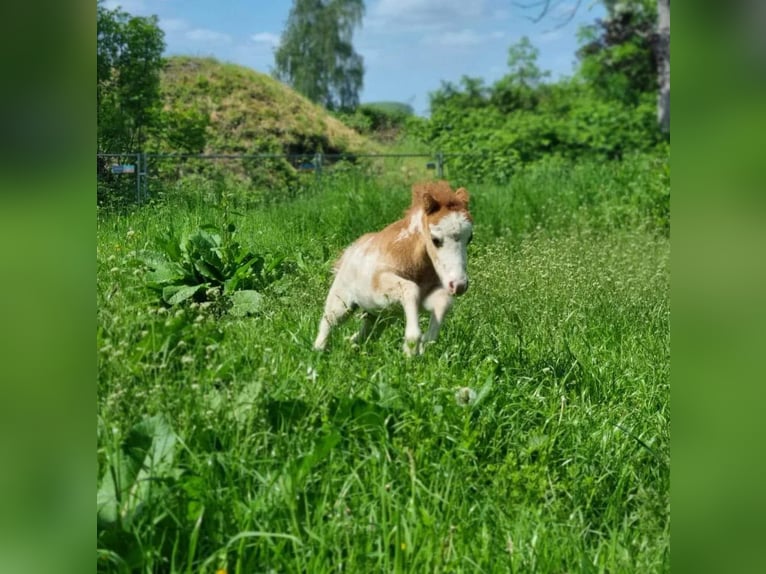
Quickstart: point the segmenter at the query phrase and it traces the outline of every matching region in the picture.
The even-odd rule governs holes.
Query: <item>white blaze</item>
[[[433,250],[429,249],[434,267],[444,287],[449,289],[451,283],[455,285],[461,284],[467,286],[468,281],[466,268],[467,258],[467,245],[472,233],[472,225],[463,212],[453,212],[443,218],[437,223],[429,226],[432,240],[441,245]]]

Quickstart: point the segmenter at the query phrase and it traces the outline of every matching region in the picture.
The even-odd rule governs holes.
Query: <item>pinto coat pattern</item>
[[[463,187],[453,191],[445,181],[415,184],[412,189],[412,202],[404,217],[378,232],[364,235],[345,250],[335,267],[335,278],[328,295],[314,348],[320,350],[325,349],[331,330],[357,308],[365,310],[361,328],[352,340],[361,342],[371,326],[370,315],[396,304],[401,305],[406,319],[404,352],[409,355],[422,353],[425,344],[436,340],[445,316],[452,304],[453,296],[464,294],[468,287],[466,267],[467,247],[472,238],[472,218],[468,210],[469,194]],[[418,317],[421,308],[431,313],[428,331],[422,337]]]

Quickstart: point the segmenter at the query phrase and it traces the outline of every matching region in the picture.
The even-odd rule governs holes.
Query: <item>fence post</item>
[[[135,155],[135,167],[136,189],[136,203],[141,204],[143,200],[143,196],[142,191],[143,191],[142,178],[143,169],[142,164],[143,155],[142,152],[137,152]]]
[[[444,177],[444,172],[443,168],[444,162],[444,157],[443,152],[439,151],[436,158],[437,160],[437,177],[441,179]]]
[[[317,180],[321,179],[322,169],[323,155],[321,151],[320,151],[315,154],[314,162],[315,166],[315,172]]]
[[[144,152],[141,153],[142,160],[141,165],[142,165],[141,172],[141,181],[142,183],[141,187],[144,200],[148,198],[148,173],[147,154]]]

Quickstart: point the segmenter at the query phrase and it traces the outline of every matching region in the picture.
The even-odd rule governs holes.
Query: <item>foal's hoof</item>
[[[422,350],[421,342],[418,340],[406,340],[403,347],[404,353],[409,357],[415,356],[421,354]]]

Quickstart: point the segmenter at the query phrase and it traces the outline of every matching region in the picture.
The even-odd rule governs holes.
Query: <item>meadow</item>
[[[620,162],[580,163],[546,160],[522,170],[504,185],[452,181],[469,189],[475,225],[468,266],[471,286],[450,311],[439,339],[422,357],[406,358],[401,351],[403,318],[387,317],[377,336],[356,349],[344,339],[357,328],[354,318],[334,332],[325,354],[311,350],[331,276],[331,264],[349,242],[398,218],[410,202],[409,181],[366,177],[351,171],[331,175],[290,198],[249,198],[227,188],[168,190],[150,204],[122,210],[100,210],[97,221],[97,320],[98,570],[102,572],[669,572],[670,512],[669,159],[635,155]],[[160,290],[163,277],[151,264],[161,254],[181,257],[179,241],[201,230],[215,235],[232,259],[257,254],[261,273],[248,287],[258,295],[240,300],[214,288]]]

